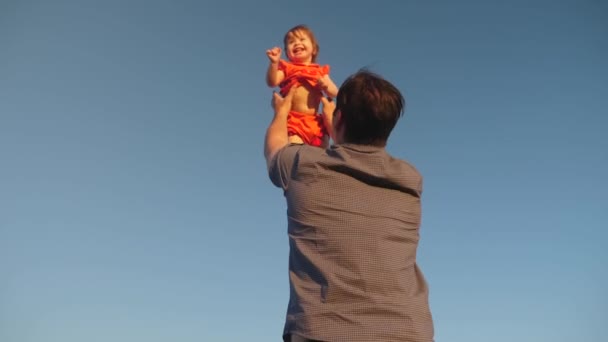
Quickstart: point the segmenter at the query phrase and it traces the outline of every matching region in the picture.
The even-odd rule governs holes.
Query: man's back
[[[284,333],[301,335],[312,339],[330,341],[432,341],[433,325],[428,303],[428,287],[416,264],[416,252],[419,236],[422,177],[412,166],[387,154],[384,148],[360,145],[342,144],[326,150],[308,146],[291,146],[284,148],[270,166],[270,175],[274,184],[283,188],[287,199],[288,229],[290,248],[289,271],[291,293]]]

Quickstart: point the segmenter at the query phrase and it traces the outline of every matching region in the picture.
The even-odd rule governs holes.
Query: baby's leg
[[[300,136],[293,134],[295,135],[290,135],[288,138],[289,143],[292,144],[304,144],[304,142],[301,138]]]

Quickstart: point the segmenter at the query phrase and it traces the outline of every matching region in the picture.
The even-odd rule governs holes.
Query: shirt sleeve
[[[285,77],[291,71],[290,68],[291,65],[287,62],[282,59],[280,61],[279,59],[278,70],[284,71],[283,72],[285,73]]]
[[[292,145],[289,145],[278,151],[270,162],[268,171],[270,179],[274,185],[281,188],[286,191],[288,187],[291,176],[292,178],[293,168],[295,164],[298,153],[303,145],[296,144]]]

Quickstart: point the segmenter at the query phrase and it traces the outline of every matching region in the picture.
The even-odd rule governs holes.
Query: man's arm
[[[331,138],[335,141],[335,134],[333,126],[333,119],[334,113],[336,106],[335,102],[331,99],[327,99],[326,97],[321,97],[321,101],[323,105],[322,111],[323,115],[323,122]]]
[[[267,130],[265,138],[265,144],[264,153],[268,167],[279,150],[288,145],[287,117],[291,108],[291,104],[295,91],[297,87],[292,87],[284,99],[277,92],[273,93],[273,100],[272,102],[274,110],[274,117]]]

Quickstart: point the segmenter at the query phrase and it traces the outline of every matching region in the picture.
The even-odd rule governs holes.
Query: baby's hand
[[[318,88],[329,97],[336,97],[338,93],[338,89],[328,74],[326,74],[318,78],[317,83]]]
[[[274,47],[274,48],[267,50],[266,53],[269,59],[272,63],[278,63],[280,59],[281,54],[281,50],[282,51],[280,47]]]
[[[317,81],[318,83],[318,87],[323,91],[327,91],[328,88],[331,83],[331,81],[329,77],[329,75],[324,75],[320,77],[319,77]]]

